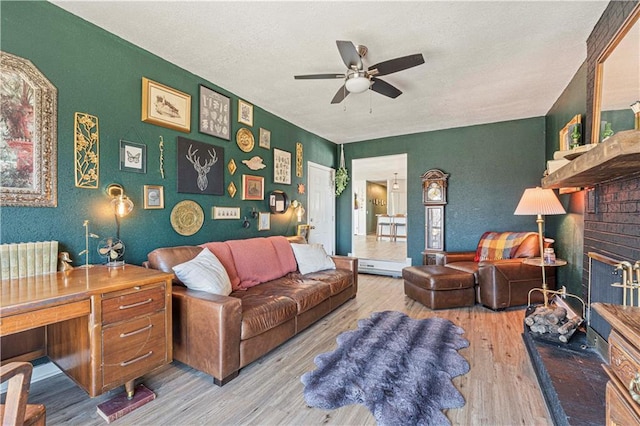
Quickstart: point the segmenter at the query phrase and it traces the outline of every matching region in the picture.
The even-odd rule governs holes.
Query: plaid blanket
[[[517,250],[521,243],[529,236],[536,233],[530,232],[485,232],[482,236],[478,244],[474,261],[510,259]]]

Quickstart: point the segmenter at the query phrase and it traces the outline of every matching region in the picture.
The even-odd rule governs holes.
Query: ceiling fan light
[[[361,76],[355,76],[347,79],[345,83],[345,89],[351,93],[361,93],[369,89],[370,83],[369,79],[365,77]]]

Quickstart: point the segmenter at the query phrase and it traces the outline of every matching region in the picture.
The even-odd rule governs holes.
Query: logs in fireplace
[[[537,307],[525,317],[524,322],[531,332],[538,336],[543,336],[551,340],[558,340],[566,344],[582,322],[582,318],[574,314],[569,316],[565,307],[554,305],[546,306],[542,305]]]

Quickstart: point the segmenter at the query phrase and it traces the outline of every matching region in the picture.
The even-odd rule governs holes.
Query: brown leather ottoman
[[[438,265],[422,265],[403,268],[402,272],[405,294],[409,297],[432,309],[441,309],[471,306],[475,304],[474,278],[473,274]]]

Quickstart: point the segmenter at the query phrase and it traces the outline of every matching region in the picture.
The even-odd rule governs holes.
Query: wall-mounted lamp
[[[111,202],[111,206],[113,210],[116,219],[117,229],[117,238],[120,239],[119,232],[120,234],[120,225],[119,218],[123,217],[129,214],[133,209],[134,205],[130,198],[125,195],[124,190],[122,186],[118,184],[110,184],[106,190],[107,194],[112,198]]]
[[[640,100],[638,100],[630,106],[635,115],[635,128],[636,130],[640,130]]]
[[[296,215],[297,216],[297,220],[298,222],[302,222],[305,212],[305,210],[301,203],[302,202],[296,201],[298,200],[293,200],[291,203],[291,207]]]
[[[394,181],[392,185],[392,191],[398,191],[400,189],[399,185],[397,181],[397,173],[394,173]]]
[[[259,212],[254,208],[256,207],[252,207],[250,214],[253,219],[257,219],[259,216]]]

